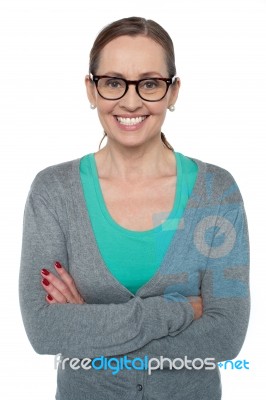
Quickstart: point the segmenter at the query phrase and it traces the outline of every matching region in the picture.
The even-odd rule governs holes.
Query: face
[[[128,91],[121,99],[115,100],[108,100],[104,99],[98,94],[95,84],[86,79],[86,84],[88,96],[91,103],[96,105],[100,121],[109,139],[118,142],[124,146],[138,146],[160,137],[162,125],[164,121],[167,109],[169,105],[174,104],[177,98],[180,84],[179,79],[175,84],[170,86],[166,95],[163,99],[157,102],[149,102],[140,98],[137,93],[134,85],[129,85]],[[114,77],[120,77],[130,80],[137,80],[148,77],[169,78],[164,51],[162,47],[151,39],[143,36],[132,37],[128,36],[121,36],[108,43],[103,49],[101,53],[99,65],[96,75],[106,75]]]

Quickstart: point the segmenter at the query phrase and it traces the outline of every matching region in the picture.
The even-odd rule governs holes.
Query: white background
[[[97,151],[102,132],[96,113],[90,110],[85,91],[84,80],[88,65],[89,50],[99,30],[108,23],[120,18],[136,15],[156,20],[170,33],[175,45],[177,70],[182,82],[176,113],[169,113],[163,130],[176,151],[222,167],[231,172],[238,184],[244,200],[250,230],[252,310],[249,328],[245,343],[237,359],[250,361],[250,370],[222,370],[224,400],[266,398],[264,365],[265,359],[265,309],[264,305],[265,277],[265,236],[263,232],[265,220],[265,154],[266,60],[265,54],[266,22],[266,0],[177,0],[170,2],[147,0],[122,1],[42,0],[0,0],[0,62],[1,206],[1,254],[2,272],[0,277],[1,309],[1,347],[0,360],[1,376],[0,397],[6,400],[18,398],[45,400],[54,398],[56,383],[56,372],[53,368],[53,356],[42,356],[35,353],[27,339],[21,319],[18,301],[18,286],[23,210],[29,187],[37,172],[48,166],[80,157],[90,152]]]

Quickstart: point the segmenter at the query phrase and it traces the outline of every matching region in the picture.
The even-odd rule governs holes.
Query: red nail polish
[[[49,275],[49,271],[47,269],[43,269],[41,270],[42,274],[47,275],[45,276]]]
[[[62,265],[57,261],[58,262],[54,262],[56,263],[54,264],[56,268],[62,268]]]
[[[48,280],[45,278],[42,280],[42,283],[46,286],[48,286],[50,284]]]
[[[52,301],[53,299],[53,298],[49,293],[47,296],[48,300]]]

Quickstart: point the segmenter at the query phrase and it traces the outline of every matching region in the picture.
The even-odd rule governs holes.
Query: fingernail
[[[61,268],[62,268],[62,266],[58,261],[57,262],[56,261],[54,265],[56,266],[54,267]]]
[[[42,268],[41,273],[47,276],[48,274],[49,276],[49,271],[47,269],[43,269]]]
[[[52,301],[53,299],[53,298],[49,293],[47,296],[48,300]]]
[[[48,286],[50,284],[48,280],[45,278],[42,280],[42,283],[46,286]]]

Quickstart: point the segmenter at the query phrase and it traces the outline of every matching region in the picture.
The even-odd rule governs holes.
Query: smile
[[[134,125],[136,125],[144,121],[147,117],[148,116],[139,116],[141,117],[128,118],[120,117],[116,117],[117,120],[120,124],[129,126]]]

